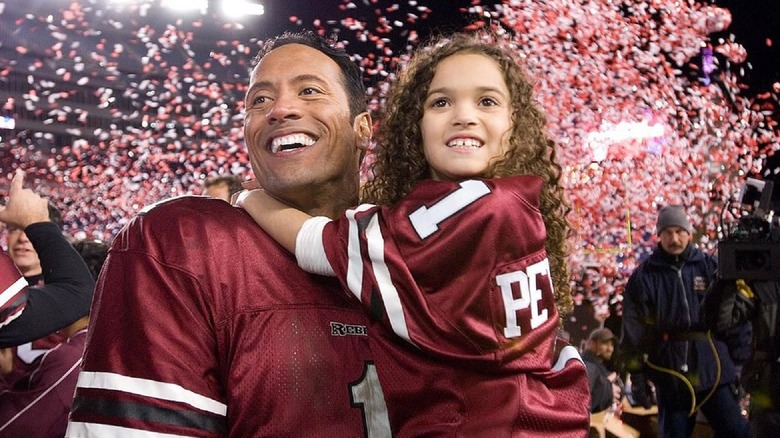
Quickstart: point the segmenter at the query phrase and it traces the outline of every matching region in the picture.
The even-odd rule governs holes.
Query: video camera
[[[780,227],[778,227],[777,218],[780,214],[780,187],[776,191],[773,182],[747,178],[738,195],[740,215],[736,227],[727,229],[725,238],[718,242],[718,254],[719,276],[723,279],[736,279],[780,281]]]

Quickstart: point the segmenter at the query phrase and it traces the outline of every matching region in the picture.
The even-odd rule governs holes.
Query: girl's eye
[[[487,97],[480,99],[480,104],[484,106],[493,106],[498,105],[498,102],[492,98]]]
[[[434,108],[439,108],[444,107],[448,105],[448,101],[446,99],[440,98],[441,99],[436,99],[431,102],[430,106]]]

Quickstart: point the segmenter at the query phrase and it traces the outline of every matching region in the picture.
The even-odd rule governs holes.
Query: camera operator
[[[742,383],[746,391],[750,394],[749,429],[750,437],[764,437],[775,436],[776,431],[780,429],[780,361],[780,319],[778,315],[780,308],[780,281],[765,280],[719,279],[714,283],[705,303],[705,320],[713,329],[724,330],[749,321],[753,323],[753,355],[742,371]]]
[[[623,333],[620,346],[625,353],[626,369],[631,373],[632,397],[638,403],[649,409],[651,400],[648,379],[654,384],[658,408],[658,431],[661,438],[693,436],[697,413],[702,412],[712,427],[715,438],[734,438],[747,436],[747,423],[742,416],[735,389],[737,380],[735,359],[731,346],[738,346],[738,342],[728,342],[748,328],[740,326],[731,333],[711,333],[703,322],[701,308],[709,286],[714,281],[718,262],[714,257],[699,250],[692,242],[693,228],[683,207],[679,205],[667,205],[659,211],[656,227],[659,247],[636,268],[629,279],[624,292]],[[749,336],[744,336],[744,350],[748,349]]]
[[[719,264],[718,278],[712,285],[704,304],[705,323],[713,330],[726,330],[748,322],[752,324],[751,356],[741,372],[741,381],[744,388],[750,395],[749,420],[749,437],[762,437],[776,436],[780,426],[780,321],[778,314],[780,310],[780,224],[777,219],[780,208],[779,192],[773,188],[778,182],[756,180],[749,177],[741,191],[738,207],[742,214],[734,231],[729,229],[725,238],[718,242]]]

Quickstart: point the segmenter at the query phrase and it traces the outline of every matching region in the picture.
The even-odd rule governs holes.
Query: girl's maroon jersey
[[[488,180],[471,180],[460,182],[423,181],[411,194],[392,207],[358,206],[336,222],[312,218],[299,233],[296,252],[301,266],[323,273],[335,272],[346,289],[357,297],[375,323],[370,329],[379,375],[397,436],[527,437],[532,436],[585,436],[589,425],[589,387],[585,368],[575,349],[556,337],[559,321],[545,248],[546,230],[538,206],[542,180],[531,175]]]
[[[293,257],[265,234],[244,211],[219,200],[200,197],[183,197],[164,202],[138,215],[115,239],[99,280],[93,304],[85,354],[68,428],[67,437],[156,437],[179,436],[208,437],[390,437],[386,410],[368,342],[367,319],[359,307],[344,294],[336,280],[306,273],[298,268]]]

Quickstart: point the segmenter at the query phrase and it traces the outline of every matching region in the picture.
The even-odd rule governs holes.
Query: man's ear
[[[366,147],[372,136],[372,120],[370,114],[367,112],[363,112],[356,116],[353,122],[353,130],[357,133],[361,140],[362,146]]]

